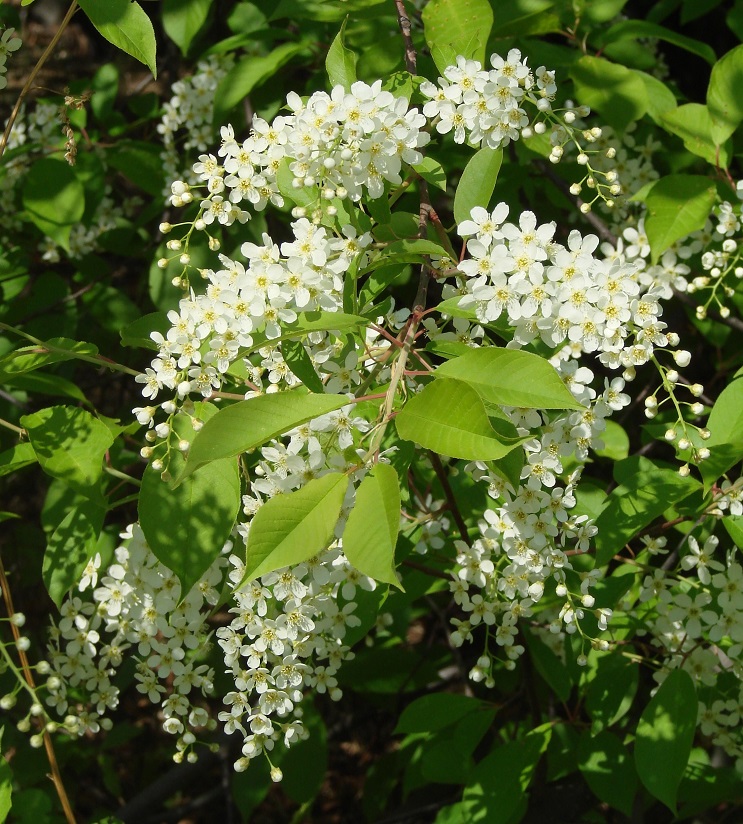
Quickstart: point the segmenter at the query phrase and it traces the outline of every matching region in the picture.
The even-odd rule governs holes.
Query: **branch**
[[[417,54],[412,39],[411,26],[411,22],[407,15],[403,0],[395,0],[396,10],[397,8],[398,21],[405,45],[405,62],[407,71],[411,74],[417,74]]]
[[[466,524],[459,508],[447,475],[439,456],[439,455],[429,449],[429,456],[434,470],[445,494],[449,509],[456,524],[463,541],[469,545],[469,534]]]

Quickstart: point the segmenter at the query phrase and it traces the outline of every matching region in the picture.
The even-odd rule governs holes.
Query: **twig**
[[[402,560],[402,565],[417,570],[433,577],[435,577],[451,582],[452,579],[450,575],[442,571],[437,570],[414,561],[408,559]]]
[[[397,8],[398,21],[405,45],[405,62],[407,71],[411,74],[417,74],[417,54],[412,40],[411,23],[406,11],[403,0],[395,0],[396,10]]]
[[[717,313],[707,310],[707,317],[715,321],[738,331],[743,331],[743,321],[736,317],[723,317]],[[697,307],[697,302],[692,298],[688,294],[674,290],[674,296],[681,302],[691,307]]]
[[[24,99],[30,90],[37,75],[53,51],[67,26],[78,7],[76,0],[73,0],[55,35],[30,73],[18,97],[8,120],[2,137],[0,141],[0,157],[2,156],[7,146],[12,128],[19,113]]]
[[[45,748],[51,771],[51,778],[63,809],[68,824],[77,824],[76,818],[67,795],[57,761],[50,733],[45,728],[42,733]],[[23,675],[30,689],[35,693],[36,687],[31,668],[25,651],[18,646],[20,635],[18,627],[11,622],[11,627]],[[9,617],[15,613],[11,592],[2,561],[0,557],[0,586]]]
[[[469,534],[466,524],[459,508],[447,475],[439,456],[434,452],[429,450],[429,456],[434,470],[440,483],[441,483],[450,511],[460,533],[462,540],[469,544]]]

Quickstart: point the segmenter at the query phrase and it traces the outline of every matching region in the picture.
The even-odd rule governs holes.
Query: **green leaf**
[[[608,497],[606,505],[596,521],[598,532],[595,539],[597,548],[595,566],[599,568],[605,564],[630,540],[641,530],[672,505],[700,489],[701,483],[690,477],[683,478],[674,470],[657,467],[649,460],[640,456],[632,456],[615,464],[615,480],[619,484]]]
[[[482,400],[475,390],[466,383],[449,378],[441,378],[430,383],[418,394],[411,397],[395,419],[397,430],[401,438],[413,441],[440,454],[456,458],[486,461],[499,459],[521,444],[525,439],[505,441],[492,427]]]
[[[348,400],[345,396],[312,394],[305,395],[295,391],[260,396],[233,404],[220,410],[204,424],[190,448],[184,469],[177,481],[178,485],[198,468],[213,461],[234,456],[264,444],[268,441],[307,421],[338,409],[347,404]]]
[[[311,392],[322,394],[324,390],[324,384],[316,371],[309,354],[302,342],[294,340],[284,340],[281,345],[281,353],[290,370]]]
[[[644,200],[648,211],[645,223],[645,228],[651,250],[651,258],[654,265],[663,253],[678,240],[699,229],[703,228],[710,214],[716,195],[714,183],[704,176],[686,175],[670,175],[657,181]]]
[[[339,32],[334,39],[326,56],[325,66],[332,87],[339,85],[348,91],[357,78],[356,71],[357,55],[350,49],[345,46],[343,39],[348,17],[343,23]]]
[[[478,763],[463,793],[463,821],[481,822],[489,824],[508,824],[521,803],[534,776],[539,759],[546,749],[551,736],[550,724],[533,730],[520,740],[512,741],[497,748]]]
[[[148,465],[143,475],[138,504],[139,521],[148,544],[157,558],[177,575],[181,583],[181,595],[185,596],[218,556],[229,537],[241,505],[241,490],[237,462],[231,457],[211,462],[191,474],[176,487],[161,480],[160,474]]]
[[[157,77],[156,54],[156,43],[154,31],[151,21],[139,4],[133,0],[78,0],[79,4],[94,26],[105,39],[149,68],[155,78]]]
[[[448,66],[448,56],[452,53],[485,63],[487,42],[493,23],[493,10],[488,0],[430,0],[423,9],[424,35],[440,73]],[[439,54],[446,55],[442,60]]]
[[[106,152],[106,160],[109,165],[120,172],[130,181],[147,193],[160,199],[165,182],[162,163],[160,147],[143,141],[122,141]]]
[[[689,103],[667,111],[661,114],[658,123],[667,131],[681,138],[686,149],[694,154],[703,158],[709,163],[727,168],[730,161],[730,153],[729,144],[718,145],[713,138],[713,126],[711,114],[707,106],[696,103]]]
[[[11,448],[0,453],[0,478],[37,462],[36,454],[31,443],[25,442],[18,444]]]
[[[228,112],[258,87],[272,77],[289,61],[308,47],[301,43],[286,42],[280,45],[268,55],[263,57],[249,56],[238,61],[222,80],[214,94],[214,108],[213,123],[218,124],[226,122]]]
[[[454,378],[465,382],[474,388],[483,399],[494,404],[524,408],[585,410],[567,388],[553,366],[545,359],[529,352],[491,347],[470,350],[467,354],[448,361],[438,367],[434,373],[434,377]]]
[[[678,787],[687,765],[693,742],[698,710],[697,696],[691,676],[685,670],[677,669],[669,674],[643,712],[637,727],[635,745],[635,762],[640,779],[650,794],[661,801],[675,814]]]
[[[446,258],[450,257],[449,252],[437,242],[425,239],[403,239],[390,244],[385,248],[380,256],[366,265],[361,274],[367,273],[376,269],[398,263],[416,263],[423,262],[426,256],[436,256]]]
[[[621,132],[632,122],[641,118],[649,106],[644,82],[629,69],[601,58],[587,55],[580,58],[570,69],[570,75],[574,81],[576,97],[583,103],[598,111],[609,124]]]
[[[626,19],[618,22],[611,26],[601,39],[602,45],[605,46],[623,39],[654,38],[665,41],[700,57],[710,65],[714,65],[717,59],[714,50],[707,44],[689,37],[685,36],[665,27],[649,21],[637,19]]]
[[[594,449],[596,455],[614,460],[621,460],[627,457],[629,453],[629,437],[624,429],[614,421],[610,420],[605,420],[606,428],[600,435],[600,440],[603,441],[603,447]]]
[[[395,729],[395,734],[430,732],[436,732],[456,723],[469,714],[489,709],[485,702],[473,697],[460,694],[448,693],[434,693],[417,699],[407,706],[400,716]]]
[[[430,184],[446,192],[446,174],[441,164],[437,161],[430,157],[424,157],[421,162],[413,166],[413,169],[425,180]]]
[[[722,519],[723,525],[735,544],[739,549],[743,549],[743,516],[727,516]]]
[[[163,0],[162,7],[162,15],[163,27],[166,33],[178,46],[184,57],[187,53],[192,41],[207,20],[208,14],[213,0]]]
[[[495,188],[503,157],[503,151],[499,149],[482,148],[472,156],[466,165],[456,189],[454,201],[454,219],[459,224],[466,220],[471,219],[471,210],[478,206],[487,208]]]
[[[716,144],[724,143],[735,131],[743,119],[743,101],[741,101],[740,90],[743,85],[743,45],[739,45],[723,56],[713,67],[707,91],[707,103],[712,119],[712,134]]]
[[[5,822],[12,806],[12,795],[13,777],[11,768],[5,758],[0,755],[0,823]]]
[[[250,580],[284,567],[298,564],[324,550],[332,540],[348,486],[348,479],[344,474],[333,472],[308,482],[305,486],[293,492],[276,496],[268,500],[259,508],[250,525],[247,545],[246,580]]]
[[[41,394],[65,397],[88,404],[86,397],[78,386],[74,383],[57,375],[37,371],[12,377],[6,380],[6,385],[10,385],[29,393]]]
[[[399,481],[395,469],[387,464],[377,464],[361,483],[356,493],[356,501],[343,532],[343,550],[351,564],[364,574],[382,582],[391,584],[402,589],[395,571],[394,554],[399,530],[401,505]]]
[[[28,346],[11,352],[4,357],[0,359],[0,383],[5,383],[12,377],[29,372],[54,363],[66,361],[82,355],[94,356],[98,354],[98,349],[94,344],[59,337],[50,339],[39,345]]]
[[[704,443],[710,450],[710,458],[700,463],[700,471],[705,484],[705,492],[709,489],[713,482],[743,458],[743,380],[737,379],[728,385],[717,398],[707,421],[707,426],[712,436]]]
[[[657,78],[645,72],[634,69],[632,73],[641,80],[645,86],[647,96],[648,106],[647,112],[652,119],[659,124],[663,115],[676,108],[676,98],[674,94],[668,86]]]
[[[639,669],[637,664],[613,655],[607,655],[600,660],[596,674],[589,684],[585,696],[586,710],[593,720],[592,730],[595,734],[612,725],[626,715],[632,705],[637,690],[639,678]]]
[[[141,317],[120,331],[121,346],[143,348],[158,351],[159,347],[151,337],[151,333],[156,331],[165,336],[172,326],[165,312],[153,312]]]
[[[531,659],[537,671],[562,702],[568,702],[573,685],[567,668],[558,657],[538,636],[524,629],[524,636]]]
[[[585,730],[578,741],[578,762],[580,771],[593,792],[601,801],[630,816],[638,783],[637,773],[629,752],[616,735],[606,731],[596,734]]]
[[[85,410],[67,406],[54,406],[21,418],[21,424],[26,430],[39,462],[45,473],[88,495],[94,491],[102,473],[102,461],[105,453],[112,444],[115,436],[110,428]]]
[[[49,538],[42,566],[42,577],[51,598],[58,608],[71,588],[77,584],[88,561],[95,553],[105,514],[105,508],[95,501],[86,500],[70,510]]]
[[[80,221],[85,211],[85,194],[83,186],[76,176],[72,168],[64,160],[44,156],[33,163],[25,177],[22,186],[23,205],[34,224],[45,234],[52,238],[65,249],[69,250],[69,238],[72,225]]]

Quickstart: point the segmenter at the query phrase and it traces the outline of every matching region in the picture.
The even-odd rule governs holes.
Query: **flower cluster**
[[[505,60],[495,53],[490,57],[492,69],[487,72],[478,61],[458,57],[455,65],[446,67],[437,85],[427,81],[421,83],[420,92],[430,100],[423,106],[423,114],[432,120],[439,134],[452,133],[456,143],[470,142],[496,149],[518,139],[530,125],[532,119],[523,107],[528,104],[537,113],[549,112],[557,89],[554,74],[541,66],[534,75],[518,49],[511,49]],[[536,132],[544,132],[546,128],[542,122],[535,127]]]
[[[199,62],[193,75],[176,81],[172,86],[172,97],[164,104],[162,117],[157,129],[163,140],[162,161],[166,180],[175,180],[184,174],[182,154],[195,151],[204,152],[213,139],[212,125],[215,93],[219,84],[232,66],[232,56],[214,55]],[[196,183],[197,177],[192,174],[189,180]]]
[[[263,210],[268,204],[283,205],[282,188],[315,209],[325,202],[332,215],[336,209],[329,201],[348,198],[357,202],[366,190],[373,199],[384,193],[386,183],[400,185],[402,164],[414,165],[423,159],[418,149],[428,143],[429,135],[421,129],[427,121],[417,110],[408,108],[408,100],[381,89],[381,80],[369,85],[357,80],[348,92],[341,86],[335,86],[331,93],[316,92],[305,102],[295,92],[286,96],[290,115],[276,117],[271,124],[259,117],[253,119],[251,134],[241,142],[236,140],[232,126],[222,127],[222,141],[218,152],[221,162],[212,154],[201,155],[193,170],[207,190],[207,196],[201,202],[202,225],[214,222],[229,225],[237,219],[244,222],[250,216],[238,204],[249,203],[252,209]],[[193,196],[187,183],[178,180],[172,184],[172,203],[177,206],[190,202]]]
[[[280,738],[287,747],[308,736],[300,718],[305,687],[328,695],[333,700],[339,700],[342,694],[335,677],[342,661],[353,656],[344,640],[348,628],[358,626],[361,622],[354,614],[356,585],[372,590],[374,582],[354,571],[340,550],[334,547],[294,567],[281,569],[243,585],[245,563],[235,555],[230,557],[233,567],[228,577],[234,588],[235,605],[230,610],[234,617],[229,625],[217,630],[218,642],[223,651],[226,671],[233,676],[235,688],[223,698],[228,709],[218,714],[227,734],[238,732],[243,736],[242,755],[234,765],[239,772],[246,769],[251,759],[271,750]],[[339,603],[340,594],[346,600],[345,606]]]
[[[97,555],[89,562],[78,585],[79,594],[70,595],[61,606],[60,619],[51,632],[46,704],[64,719],[65,729],[79,735],[111,727],[106,714],[118,706],[120,689],[113,680],[126,655],[133,655],[137,662],[135,677],[138,691],[160,706],[165,731],[178,736],[178,753],[189,752],[195,741],[194,730],[208,725],[208,712],[194,701],[196,694],[209,695],[213,690],[213,671],[199,660],[207,646],[206,613],[216,603],[226,561],[219,556],[197,584],[182,598],[180,581],[152,554],[137,523],[122,533],[123,542],[115,551],[115,560],[101,573],[101,558]]]
[[[21,39],[15,35],[15,31],[13,28],[3,29],[0,35],[0,89],[7,88],[7,80],[5,76],[7,69],[6,63],[9,54],[19,49],[22,43]]]

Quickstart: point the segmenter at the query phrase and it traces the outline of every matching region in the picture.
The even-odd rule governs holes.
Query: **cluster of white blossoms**
[[[683,668],[694,680],[699,698],[698,722],[702,733],[734,759],[738,770],[743,772],[743,736],[740,731],[740,717],[743,695],[743,570],[733,550],[722,560],[718,555],[719,540],[709,533],[702,543],[693,535],[687,537],[684,550],[675,575],[659,570],[645,577],[639,599],[647,611],[646,619],[653,644],[661,654],[662,668],[653,676],[660,684],[673,669]],[[741,498],[742,483],[727,483],[725,490],[714,496],[719,510],[711,513],[720,517],[729,506],[731,512],[743,513]],[[655,540],[663,549],[667,540],[660,538]]]
[[[657,290],[642,290],[636,276],[636,266],[619,258],[613,260],[599,259],[593,254],[599,244],[598,237],[571,231],[566,247],[552,240],[557,226],[553,223],[539,225],[533,212],[522,212],[518,225],[504,222],[508,214],[508,206],[502,202],[491,213],[480,207],[473,209],[471,220],[464,221],[458,228],[460,235],[471,238],[467,242],[468,257],[457,268],[465,277],[459,279],[458,287],[449,287],[449,294],[462,294],[459,304],[462,309],[471,309],[481,323],[494,323],[500,319],[513,329],[513,345],[524,346],[538,338],[553,349],[565,343],[584,353],[597,353],[601,362],[612,369],[624,368],[626,377],[633,377],[635,368],[648,362],[655,349],[679,341],[665,333],[666,324],[659,319],[662,311]]]
[[[227,560],[220,555],[193,588],[182,597],[180,581],[151,552],[138,525],[133,523],[122,534],[122,542],[115,550],[113,562],[103,571],[99,554],[90,560],[74,593],[62,603],[59,622],[52,629],[48,653],[49,673],[46,683],[46,704],[64,719],[64,728],[80,736],[112,726],[106,715],[118,706],[120,690],[114,679],[124,659],[132,655],[136,661],[137,690],[159,706],[165,731],[178,736],[177,752],[190,753],[196,740],[194,732],[210,725],[207,710],[197,703],[197,696],[213,693],[213,670],[200,660],[208,647],[208,629],[204,620],[217,602]]]
[[[233,567],[228,577],[235,590],[232,623],[217,630],[218,642],[223,651],[226,671],[233,676],[235,688],[224,697],[227,709],[218,715],[228,735],[239,731],[243,738],[242,754],[234,766],[239,771],[246,769],[251,759],[270,751],[280,739],[287,747],[308,736],[302,722],[301,702],[306,689],[328,694],[332,700],[339,700],[342,694],[335,676],[342,661],[354,656],[344,641],[348,628],[359,626],[360,620],[354,614],[356,585],[373,590],[375,583],[353,569],[336,545],[303,563],[268,574],[241,586],[244,576],[244,562],[237,556],[230,556]],[[341,595],[346,603],[338,602]]]
[[[7,87],[7,80],[5,76],[7,72],[7,59],[9,54],[19,49],[22,44],[21,38],[17,37],[13,28],[3,29],[0,35],[0,90]]]
[[[455,64],[446,68],[436,84],[426,81],[420,84],[420,92],[430,100],[423,106],[423,114],[430,119],[440,134],[452,133],[456,143],[469,142],[496,149],[520,138],[526,129],[530,129],[534,115],[549,112],[557,89],[554,73],[541,66],[533,74],[518,49],[511,49],[505,59],[494,53],[490,59],[492,70],[485,70],[479,61],[458,57]],[[538,133],[544,133],[547,127],[541,121],[532,128]],[[531,117],[525,109],[526,104],[535,110]]]
[[[383,195],[386,183],[400,186],[402,164],[414,165],[423,159],[419,150],[431,137],[422,129],[427,120],[406,99],[382,90],[381,80],[369,85],[357,80],[348,91],[336,85],[330,93],[315,92],[305,101],[292,91],[286,98],[291,114],[278,116],[271,123],[254,116],[250,135],[244,141],[237,141],[232,126],[222,127],[219,159],[214,154],[202,154],[192,169],[208,193],[201,203],[201,229],[216,221],[224,225],[247,220],[250,216],[238,204],[245,203],[255,210],[262,210],[270,203],[276,206],[284,205],[281,187],[309,206],[344,198],[358,201],[366,190],[373,199]],[[188,183],[177,179],[172,185],[172,203],[178,207],[194,198]],[[325,209],[333,213],[336,207],[327,204]],[[304,213],[305,207],[298,207],[297,215]]]
[[[177,81],[171,86],[172,96],[163,106],[163,114],[156,130],[162,136],[163,148],[161,156],[166,180],[175,180],[188,171],[183,168],[183,155],[195,151],[205,152],[213,139],[213,119],[215,94],[218,86],[233,64],[233,58],[229,55],[213,55],[198,63],[194,74]],[[196,174],[190,173],[189,182],[197,182]]]
[[[296,382],[273,340],[282,336],[281,325],[296,321],[299,313],[314,311],[335,312],[342,310],[343,278],[353,262],[363,263],[366,248],[371,242],[371,234],[359,235],[349,226],[338,237],[302,218],[292,224],[293,240],[278,245],[266,234],[262,245],[244,243],[241,248],[244,262],[219,255],[223,269],[201,271],[207,282],[206,294],[191,294],[180,301],[179,308],[167,313],[173,327],[164,335],[152,333],[160,351],[148,369],[135,380],[143,384],[144,397],[153,401],[162,389],[175,390],[178,400],[194,392],[208,398],[220,386],[227,370],[252,347],[265,353],[260,367],[245,361],[252,377],[257,379],[267,369],[269,382],[268,391],[276,391],[284,378],[291,385]],[[327,335],[322,334],[309,337],[315,347],[311,354],[316,364],[326,363],[335,352],[324,345]],[[134,410],[140,422],[152,425],[154,406]],[[339,375],[327,391],[345,391],[350,384]],[[342,374],[344,366],[338,365],[336,371]]]

